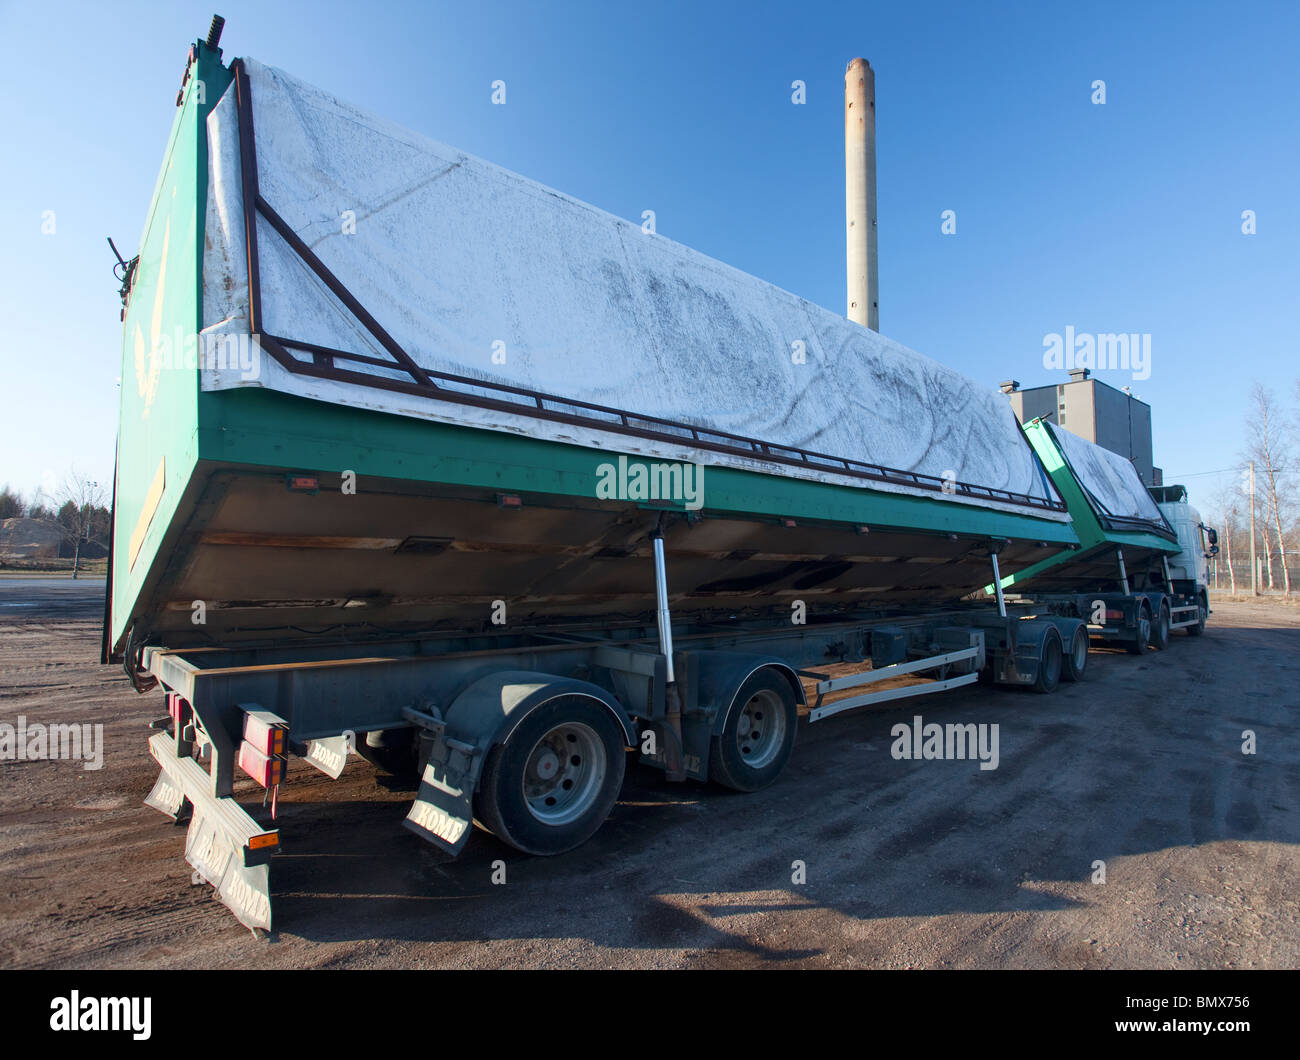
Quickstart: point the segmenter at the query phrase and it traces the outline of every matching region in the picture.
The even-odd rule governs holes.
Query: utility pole
[[[1251,561],[1251,588],[1252,596],[1258,596],[1258,574],[1256,554],[1255,525],[1255,463],[1251,461],[1249,467],[1249,485]]]

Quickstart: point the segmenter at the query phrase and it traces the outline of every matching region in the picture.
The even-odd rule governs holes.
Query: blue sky
[[[228,19],[222,49],[273,64],[376,113],[633,220],[653,208],[659,232],[834,310],[844,312],[843,71],[848,59],[863,54],[876,70],[881,332],[990,386],[1012,376],[1028,387],[1060,378],[1042,365],[1044,335],[1065,330],[1151,334],[1150,378],[1100,373],[1153,405],[1156,462],[1207,502],[1225,478],[1199,475],[1239,463],[1251,381],[1258,379],[1291,401],[1300,369],[1293,319],[1300,297],[1300,62],[1300,6],[1292,3],[673,3],[630,5],[561,3],[290,3],[209,0],[199,3],[0,4],[0,32],[7,44],[0,104],[5,163],[0,169],[0,303],[8,324],[1,353],[0,479],[26,492],[61,480],[69,467],[110,482],[122,334],[106,234],[134,255],[171,121],[188,43],[205,34],[214,5]],[[492,106],[490,83],[507,81],[507,106]],[[957,234],[940,234],[942,211],[956,211]],[[791,104],[793,80],[806,81],[806,105]],[[1256,212],[1257,234],[1241,233],[1243,210]],[[1106,81],[1106,104],[1092,103],[1094,80]],[[41,234],[45,210],[54,210],[56,233]]]

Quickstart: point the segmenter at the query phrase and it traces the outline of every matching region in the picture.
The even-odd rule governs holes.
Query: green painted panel
[[[198,362],[187,354],[197,349],[196,336],[202,325],[202,263],[208,172],[205,119],[231,80],[215,53],[202,44],[196,44],[197,57],[172,129],[140,243],[139,258],[123,328],[110,631],[115,646],[126,632],[139,596],[155,565],[158,549],[197,460]]]
[[[1137,531],[1111,531],[1102,526],[1085,492],[1070,470],[1060,450],[1041,421],[1035,420],[1023,426],[1023,430],[1052,480],[1067,505],[1081,547],[1078,553],[1066,553],[1046,559],[1000,579],[1004,589],[1023,585],[1038,576],[1088,558],[1105,547],[1115,546],[1150,549],[1171,554],[1179,552],[1178,545],[1159,535]],[[994,587],[989,584],[984,591],[992,595]]]
[[[329,471],[520,492],[546,493],[595,498],[599,465],[618,459],[616,453],[359,409],[290,396],[256,387],[200,395],[200,457],[205,460],[309,471]],[[1073,544],[1077,538],[1068,523],[984,509],[939,498],[929,499],[710,466],[703,473],[704,507],[710,511],[920,529],[927,531]]]

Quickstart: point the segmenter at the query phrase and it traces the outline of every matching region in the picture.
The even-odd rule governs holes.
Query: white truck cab
[[[1177,536],[1181,550],[1178,555],[1169,557],[1168,561],[1174,589],[1187,596],[1198,598],[1208,614],[1208,560],[1218,554],[1217,532],[1204,524],[1197,510],[1188,503],[1186,487],[1180,485],[1150,487],[1150,492]]]

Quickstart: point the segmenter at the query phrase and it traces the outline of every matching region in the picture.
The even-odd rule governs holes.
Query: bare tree
[[[76,579],[79,574],[82,547],[91,537],[99,510],[103,508],[105,493],[102,485],[79,474],[74,468],[69,473],[56,497],[56,502],[62,502],[58,512],[58,521],[66,541],[72,545],[74,550],[74,565],[72,577]]]
[[[1282,412],[1271,392],[1256,381],[1251,390],[1251,409],[1252,417],[1248,426],[1248,454],[1262,472],[1264,491],[1264,503],[1265,523],[1262,530],[1268,564],[1268,578],[1271,589],[1273,585],[1271,550],[1268,546],[1268,521],[1272,522],[1275,529],[1280,556],[1285,595],[1289,596],[1291,592],[1282,524],[1282,499],[1279,494],[1279,476],[1287,472],[1289,455]]]
[[[1236,488],[1230,486],[1221,490],[1215,500],[1214,505],[1220,513],[1220,533],[1223,541],[1224,563],[1226,564],[1231,595],[1236,595],[1235,574],[1232,567],[1232,528],[1237,518],[1241,502],[1240,493]],[[1215,577],[1217,590],[1220,563],[1215,563]]]

